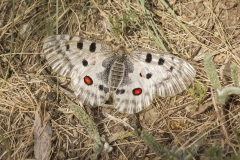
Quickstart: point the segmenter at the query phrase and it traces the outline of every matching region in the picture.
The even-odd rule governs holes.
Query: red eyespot
[[[84,78],[84,82],[88,85],[92,85],[93,83],[92,79],[88,76],[85,76]]]
[[[132,93],[135,95],[140,95],[142,93],[142,89],[140,88],[137,88],[133,89]]]

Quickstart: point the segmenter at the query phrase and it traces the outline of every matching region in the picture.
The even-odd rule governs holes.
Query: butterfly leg
[[[110,94],[106,96],[104,102],[98,106],[104,107],[113,108],[114,108],[114,103],[115,105],[114,101],[115,103],[113,96]]]
[[[142,127],[139,120],[139,114],[138,113],[134,113],[134,114],[129,115],[130,123],[130,125],[134,127],[134,132],[135,130],[136,135],[140,136],[142,129]]]

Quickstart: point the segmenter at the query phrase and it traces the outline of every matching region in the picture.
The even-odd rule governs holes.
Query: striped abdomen
[[[120,85],[123,79],[124,75],[125,67],[123,62],[120,62],[116,60],[112,66],[111,67],[110,73],[108,78],[109,78],[108,82],[110,89],[110,91],[115,91]]]

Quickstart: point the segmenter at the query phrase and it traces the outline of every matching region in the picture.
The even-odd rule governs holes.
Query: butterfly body
[[[109,65],[111,65],[109,73],[108,82],[108,86],[110,87],[110,91],[112,92],[116,91],[119,87],[121,83],[122,82],[125,75],[125,68],[126,68],[124,64],[125,58],[126,58],[125,54],[119,55],[117,53],[114,59],[112,64]]]
[[[85,105],[96,106],[104,106],[107,100],[112,99],[114,103],[110,106],[117,109],[121,112],[132,113],[139,112],[151,104],[154,94],[162,97],[175,95],[183,91],[190,85],[194,78],[196,72],[190,64],[179,58],[168,54],[153,50],[135,48],[131,49],[121,46],[114,48],[109,44],[97,41],[88,40],[82,37],[74,37],[67,35],[56,35],[45,38],[43,49],[47,60],[54,70],[63,76],[67,76],[71,78],[73,88],[78,99],[80,99]]]

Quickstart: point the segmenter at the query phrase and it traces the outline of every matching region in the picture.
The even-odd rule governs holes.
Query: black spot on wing
[[[109,88],[105,87],[104,88],[104,92],[105,94],[109,92]]]
[[[116,94],[124,94],[125,92],[125,90],[123,89],[117,89],[116,92]]]
[[[70,44],[66,45],[66,50],[68,51],[70,47],[69,45]]]
[[[103,91],[104,87],[103,85],[99,85],[99,90],[102,91]]]
[[[170,71],[172,71],[174,67],[172,65],[170,68]]]
[[[164,63],[164,59],[160,58],[158,62],[159,65],[163,65]]]
[[[92,42],[90,46],[89,47],[89,51],[91,52],[95,52],[96,48],[96,43]]]
[[[82,62],[83,66],[87,66],[88,65],[88,61],[84,59],[83,60]]]
[[[82,42],[78,42],[77,44],[77,48],[81,50],[83,47],[83,43]]]
[[[153,76],[152,75],[151,73],[147,73],[146,76],[147,79],[149,79]]]
[[[148,63],[150,63],[152,60],[152,56],[149,52],[146,56],[145,62],[146,61]]]
[[[109,89],[108,88],[103,86],[104,85],[99,85],[99,87],[98,87],[100,91],[104,91],[105,94],[109,92]]]

